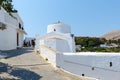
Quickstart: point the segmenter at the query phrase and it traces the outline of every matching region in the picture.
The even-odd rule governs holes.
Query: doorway
[[[19,33],[17,31],[17,46],[19,46]]]

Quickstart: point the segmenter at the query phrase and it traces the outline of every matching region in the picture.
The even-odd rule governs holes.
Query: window
[[[23,26],[22,29],[23,30],[24,30]]]
[[[20,22],[19,25],[19,29],[21,29],[22,28]]]

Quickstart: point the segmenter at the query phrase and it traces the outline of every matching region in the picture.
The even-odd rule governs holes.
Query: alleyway
[[[0,78],[1,76],[0,80],[6,79],[9,80],[7,79],[16,80],[86,80],[84,79],[80,79],[78,78],[63,72],[58,70],[56,70],[50,65],[52,64],[47,63],[41,56],[34,53],[32,49],[33,48],[24,48],[16,50],[8,51],[3,52],[6,53],[7,57],[6,59],[1,59],[0,62]]]

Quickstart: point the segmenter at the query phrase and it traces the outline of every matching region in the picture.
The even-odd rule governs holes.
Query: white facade
[[[21,19],[17,13],[13,13],[12,15],[16,18],[11,17],[1,6],[0,13],[0,24],[4,24],[6,28],[7,29],[1,30],[0,31],[0,50],[7,50],[16,49],[18,47],[22,47],[23,43],[23,40],[25,32],[24,30],[23,23]],[[2,26],[3,25],[0,26],[1,28]]]

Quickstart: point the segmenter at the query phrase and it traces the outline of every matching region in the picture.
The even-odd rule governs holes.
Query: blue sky
[[[49,24],[51,24],[58,21],[59,20],[65,23],[70,25],[72,30],[72,33],[76,35],[77,36],[91,36],[98,37],[110,31],[115,30],[120,30],[120,0],[13,0],[14,7],[18,10],[19,14],[23,20],[25,29],[28,34],[28,35],[25,36],[33,37],[37,34],[44,35],[42,34],[46,34],[47,26]]]

